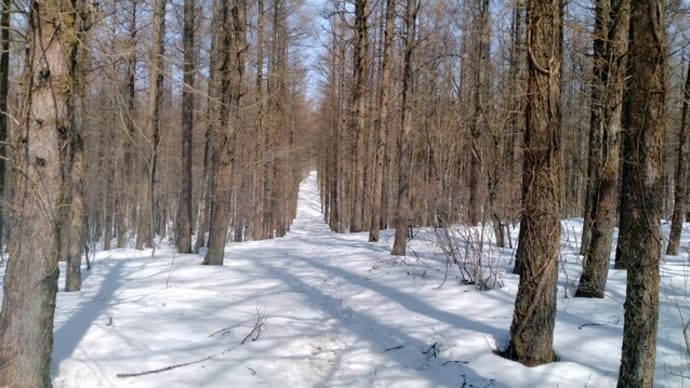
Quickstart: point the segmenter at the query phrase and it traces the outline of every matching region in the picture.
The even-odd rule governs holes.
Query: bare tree
[[[10,259],[6,272],[2,310],[0,314],[0,386],[51,387],[50,364],[53,343],[53,322],[58,274],[58,263],[65,219],[70,216],[70,207],[63,204],[71,202],[67,188],[71,186],[72,172],[63,168],[70,165],[71,142],[75,128],[72,98],[73,88],[64,86],[74,84],[75,60],[80,40],[74,38],[87,28],[88,6],[82,1],[53,0],[32,2],[28,21],[26,61],[23,82],[20,129],[17,134],[14,172],[15,194],[12,210],[13,231],[10,242]]]
[[[405,27],[403,39],[404,43],[404,54],[401,121],[402,127],[397,141],[398,145],[399,169],[397,198],[398,202],[394,226],[396,230],[394,243],[391,254],[399,256],[405,255],[411,214],[409,195],[411,157],[412,116],[412,98],[414,94],[413,56],[416,43],[417,16],[421,5],[418,0],[407,0],[405,19],[404,17]]]
[[[371,185],[371,216],[369,232],[369,241],[378,241],[382,222],[381,210],[383,198],[383,182],[386,136],[388,121],[390,98],[389,96],[391,84],[391,75],[393,66],[392,59],[393,42],[395,29],[395,0],[386,0],[383,51],[383,57],[381,67],[381,85],[379,86],[378,107],[378,115],[374,125],[375,131],[375,135],[373,169],[373,179]]]
[[[511,340],[507,352],[509,357],[529,366],[537,365],[554,361],[553,336],[556,313],[556,293],[560,236],[560,152],[559,148],[561,73],[561,12],[562,2],[558,0],[527,0],[528,98],[526,108],[526,126],[524,149],[522,197],[524,208],[520,226],[521,230],[517,255],[520,263],[520,279],[511,329]]]
[[[655,367],[659,288],[659,266],[661,243],[660,225],[662,194],[662,147],[664,130],[666,67],[666,54],[664,24],[664,0],[659,0],[631,1],[630,41],[627,91],[624,100],[623,113],[624,139],[623,162],[623,182],[624,188],[621,206],[621,216],[625,215],[627,227],[620,230],[626,244],[622,248],[622,261],[627,269],[627,278],[622,356],[619,374],[618,387],[652,387]]]
[[[681,126],[678,137],[677,160],[675,183],[674,204],[671,229],[666,254],[669,255],[678,255],[683,221],[685,219],[688,205],[688,167],[690,152],[689,138],[690,126],[690,58],[688,64],[685,87],[683,91],[683,97]]]
[[[151,136],[147,141],[147,151],[143,165],[143,172],[147,180],[143,181],[142,198],[140,204],[140,211],[137,228],[136,248],[153,247],[154,214],[155,204],[155,190],[158,149],[160,138],[160,119],[161,101],[163,90],[163,64],[165,49],[165,26],[166,0],[155,0],[154,4],[153,17],[152,45],[150,50],[149,67],[149,80],[146,123],[146,136]]]
[[[182,108],[182,140],[181,149],[182,163],[179,200],[177,217],[176,238],[177,249],[181,253],[192,253],[192,247],[192,166],[192,139],[194,124],[194,93],[196,68],[195,21],[195,0],[184,0],[183,45],[184,56],[183,71]]]
[[[608,274],[618,195],[618,173],[620,161],[619,152],[620,146],[622,103],[624,84],[629,14],[629,0],[597,0],[595,7],[595,19],[593,77],[590,126],[589,179],[591,186],[587,192],[585,226],[588,232],[583,232],[582,243],[584,247],[583,271],[575,296],[592,297],[603,298]]]
[[[229,116],[226,127],[220,127],[217,135],[218,149],[217,153],[218,163],[213,188],[213,200],[211,204],[211,213],[209,237],[209,248],[202,263],[209,265],[222,265],[227,234],[231,213],[231,200],[233,171],[237,147],[236,143],[238,127],[240,122],[242,90],[246,51],[246,0],[233,0],[227,7],[227,13],[225,14],[224,33],[220,39],[224,40],[228,51],[224,55],[225,61],[218,64],[219,76],[222,80],[221,95],[227,95],[229,102]]]

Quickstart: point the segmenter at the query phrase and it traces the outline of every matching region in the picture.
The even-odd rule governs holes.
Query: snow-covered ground
[[[596,300],[572,298],[582,260],[576,255],[581,221],[564,221],[555,346],[560,362],[529,368],[494,355],[494,349],[506,345],[518,278],[508,273],[502,275],[505,287],[483,293],[459,282],[457,267],[448,268],[433,229],[416,231],[408,258],[391,258],[392,233],[383,233],[381,243],[367,243],[367,234],[336,234],[329,231],[321,216],[314,172],[301,184],[298,217],[286,238],[228,245],[224,267],[201,266],[198,255],[176,255],[169,247],[158,250],[153,258],[150,251],[122,250],[100,252],[79,293],[60,293],[57,301],[53,374],[55,387],[496,387],[615,387],[620,357],[626,272],[611,270],[606,299]],[[655,386],[663,387],[690,387],[690,366],[682,335],[683,321],[690,318],[686,238],[681,257],[666,257],[662,266],[662,285]],[[511,250],[485,247],[485,253],[501,267],[510,268]]]

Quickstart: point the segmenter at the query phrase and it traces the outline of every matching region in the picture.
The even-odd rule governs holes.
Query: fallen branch
[[[122,378],[135,377],[146,375],[159,373],[167,371],[186,366],[197,364],[211,359],[215,355],[211,355],[198,360],[193,361],[179,364],[172,365],[158,369],[145,371],[141,372],[131,373],[120,373],[116,375],[118,378]]]
[[[256,341],[260,337],[262,328],[265,322],[266,316],[265,311],[261,310],[257,306],[257,314],[255,323],[252,329],[244,338],[240,343],[240,344],[217,353],[204,357],[200,359],[188,362],[171,365],[156,369],[139,372],[129,373],[120,373],[115,376],[121,378],[137,377],[147,375],[160,373],[183,367],[200,363],[211,359],[217,356],[223,355],[228,352],[233,350],[242,345],[248,340]],[[210,335],[209,337],[222,332],[226,332],[232,328],[224,328]]]

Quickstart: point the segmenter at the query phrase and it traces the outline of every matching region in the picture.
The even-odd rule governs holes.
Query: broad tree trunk
[[[560,136],[561,48],[561,0],[527,0],[527,50],[530,55],[528,63],[528,97],[526,111],[526,130],[524,142],[523,178],[522,193],[524,210],[521,220],[521,231],[517,256],[520,266],[520,279],[513,318],[508,356],[528,366],[532,366],[555,361],[553,346],[553,335],[556,313],[556,294],[559,250],[560,244],[560,159],[559,140]]]
[[[627,48],[629,0],[597,0],[595,7],[596,20],[594,50],[594,73],[592,91],[589,163],[590,168],[588,180],[593,183],[588,204],[585,226],[589,223],[590,236],[582,240],[584,248],[583,270],[575,296],[603,298],[607,279],[617,207],[620,152],[621,120],[625,70],[625,55]]]
[[[678,255],[679,251],[682,226],[684,220],[686,216],[688,204],[688,168],[690,149],[688,142],[690,127],[689,109],[690,101],[690,60],[688,66],[685,87],[683,94],[684,98],[683,101],[681,125],[678,138],[677,163],[675,181],[674,207],[673,212],[671,229],[666,254],[669,255]]]
[[[50,363],[53,346],[53,320],[57,288],[58,268],[64,224],[70,209],[63,205],[72,201],[65,189],[72,173],[64,174],[63,167],[71,164],[63,158],[69,155],[70,141],[75,128],[74,113],[70,108],[73,89],[62,86],[74,84],[74,56],[81,41],[73,38],[83,29],[81,3],[64,0],[32,1],[28,22],[27,47],[21,104],[20,127],[16,140],[14,184],[15,194],[12,209],[12,234],[9,246],[11,258],[6,269],[2,309],[0,316],[0,386],[38,388],[51,387]]]
[[[220,13],[226,27],[222,38],[226,51],[219,60],[217,71],[223,85],[220,90],[220,96],[229,96],[229,118],[226,126],[221,126],[217,135],[218,149],[218,163],[213,188],[213,200],[211,204],[211,213],[208,250],[202,264],[209,265],[222,265],[225,246],[232,208],[232,182],[235,159],[237,133],[241,112],[242,83],[244,71],[246,50],[246,0],[234,0],[223,6],[225,12]]]
[[[662,237],[660,230],[662,192],[662,152],[664,129],[666,73],[666,54],[664,24],[664,0],[659,0],[631,1],[630,38],[628,84],[623,106],[624,142],[623,181],[625,185],[621,214],[628,214],[628,227],[623,231],[626,243],[622,258],[627,270],[625,313],[621,364],[619,374],[618,387],[652,387],[655,367],[659,288],[659,263]]]

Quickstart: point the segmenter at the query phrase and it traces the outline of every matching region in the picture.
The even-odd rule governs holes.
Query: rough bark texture
[[[660,231],[661,204],[662,200],[662,152],[665,108],[666,56],[664,25],[664,1],[660,0],[631,1],[630,37],[628,87],[624,100],[623,122],[624,126],[623,195],[621,214],[626,214],[629,221],[628,228],[620,232],[626,234],[623,260],[627,269],[627,278],[622,356],[618,387],[652,387],[654,378],[659,289],[659,263],[662,237]]]
[[[388,125],[389,93],[393,63],[392,62],[393,37],[395,30],[395,2],[392,0],[387,0],[386,4],[382,67],[381,72],[381,84],[379,92],[379,108],[378,115],[375,125],[375,140],[372,187],[371,192],[371,215],[369,233],[369,241],[374,242],[379,240],[379,233],[382,223],[381,210],[383,198],[383,182],[385,151],[386,125]]]
[[[220,127],[216,138],[218,146],[217,155],[218,159],[217,170],[214,181],[211,208],[208,251],[204,258],[203,264],[210,265],[222,265],[226,240],[231,213],[232,185],[233,170],[235,161],[237,130],[240,120],[240,105],[242,94],[241,90],[244,71],[244,60],[246,52],[246,0],[232,0],[229,5],[221,7],[227,10],[222,13],[223,21],[222,44],[225,48],[225,54],[219,56],[219,62],[216,69],[221,80],[222,85],[220,91],[220,96],[229,95],[229,118],[226,125]]]
[[[559,160],[561,68],[561,0],[528,0],[527,5],[528,96],[526,110],[526,129],[524,143],[523,179],[522,192],[524,210],[521,219],[521,230],[518,252],[520,267],[520,280],[515,305],[508,356],[528,366],[532,366],[554,361],[556,357],[552,349],[556,310],[556,287],[559,246],[560,242],[560,165]]]
[[[411,164],[410,146],[412,127],[412,120],[411,113],[413,90],[413,56],[416,43],[416,23],[417,15],[420,5],[418,0],[407,0],[406,14],[405,19],[403,84],[402,95],[402,115],[401,119],[402,127],[398,140],[399,172],[397,198],[397,210],[394,225],[396,230],[394,244],[390,255],[404,256],[406,252],[409,225],[411,220],[409,193],[410,168]]]
[[[675,191],[674,196],[675,200],[673,212],[671,229],[666,254],[669,255],[678,255],[683,221],[686,216],[688,204],[688,166],[690,150],[688,140],[690,129],[689,107],[690,103],[690,60],[689,60],[683,100],[681,126],[678,138],[677,163],[675,181]]]
[[[8,139],[8,121],[6,113],[8,106],[9,78],[9,64],[10,34],[10,13],[12,5],[12,0],[3,0],[0,20],[0,117],[0,198],[4,198],[5,190],[6,160],[7,156],[6,143]],[[0,205],[0,249],[2,249],[2,244],[4,239],[5,213],[5,207]]]
[[[78,46],[77,31],[82,27],[80,13],[76,11],[76,0],[32,1],[28,23],[26,64],[22,85],[20,128],[15,139],[16,143],[14,184],[15,194],[12,210],[12,237],[9,244],[10,256],[6,272],[2,310],[0,314],[0,387],[51,387],[50,366],[53,337],[53,323],[63,222],[70,212],[68,206],[62,206],[70,199],[64,189],[66,180],[71,179],[62,168],[66,163],[64,150],[69,149],[70,135],[75,128],[69,102],[73,88],[73,55]]]
[[[625,54],[627,49],[629,0],[597,0],[595,7],[596,19],[594,49],[594,73],[592,91],[589,166],[589,180],[592,184],[585,225],[589,222],[589,237],[585,238],[584,233],[582,242],[584,249],[583,270],[575,296],[603,298],[605,289],[612,246],[612,236],[616,218],[620,154],[621,118],[625,70]]]
[[[181,253],[192,253],[192,138],[194,122],[194,90],[196,65],[195,36],[195,2],[191,0],[184,0],[183,47],[184,53],[182,103],[182,116],[181,157],[180,192],[177,219],[176,238],[177,250]]]

